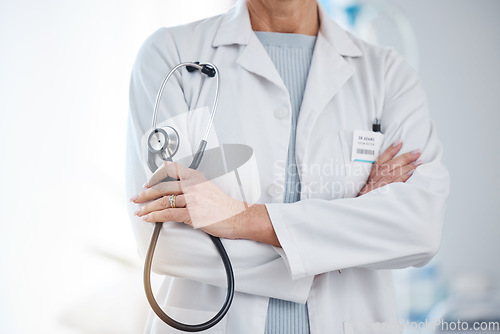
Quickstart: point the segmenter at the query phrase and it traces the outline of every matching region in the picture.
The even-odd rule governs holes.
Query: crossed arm
[[[229,239],[246,239],[280,247],[280,243],[277,237],[265,205],[261,204],[250,205],[241,201],[230,198],[214,184],[205,178],[202,173],[172,162],[166,162],[152,176],[144,186],[144,190],[130,199],[141,207],[133,213],[149,223],[175,221],[200,229],[214,236]],[[401,142],[397,141],[382,153],[374,164],[366,184],[358,196],[362,195],[392,182],[404,182],[410,178],[414,171],[421,163],[419,150],[406,153],[396,157],[402,146]],[[162,182],[167,176],[179,181]],[[172,207],[170,199],[171,195],[175,196],[175,207]]]

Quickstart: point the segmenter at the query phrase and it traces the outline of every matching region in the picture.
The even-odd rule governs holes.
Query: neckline
[[[262,44],[266,46],[275,46],[297,48],[304,48],[313,49],[317,38],[317,36],[313,36],[301,34],[287,33],[271,32],[257,31],[253,31],[259,39]]]

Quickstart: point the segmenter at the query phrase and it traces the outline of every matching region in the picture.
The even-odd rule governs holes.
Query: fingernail
[[[145,221],[148,221],[149,215],[150,214],[144,216],[141,218]]]
[[[416,169],[411,169],[413,170],[410,170],[407,174],[411,176],[414,172],[415,170]]]
[[[422,151],[419,149],[417,149],[410,152],[415,155],[416,155],[420,153]]]
[[[148,188],[149,186],[147,181],[146,183],[144,183],[142,187],[144,188]]]
[[[392,147],[396,147],[401,144],[401,140],[398,140],[392,144]]]
[[[130,198],[130,201],[133,202],[137,200],[138,199],[138,195],[137,194],[133,196]]]
[[[415,166],[418,166],[422,164],[424,162],[420,159],[419,159],[416,161],[415,161],[411,163]]]
[[[142,208],[141,208],[137,210],[133,213],[133,214],[137,216],[142,212]]]

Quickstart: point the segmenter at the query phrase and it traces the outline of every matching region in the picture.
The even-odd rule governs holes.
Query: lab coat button
[[[274,183],[270,185],[267,190],[269,195],[274,198],[279,196],[282,195],[283,191],[283,186],[279,184],[275,183]]]
[[[279,108],[274,111],[274,115],[276,119],[282,120],[283,119],[288,118],[289,114],[289,109],[286,107],[282,107],[280,108]]]

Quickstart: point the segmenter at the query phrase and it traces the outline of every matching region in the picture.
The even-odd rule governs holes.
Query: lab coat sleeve
[[[130,90],[130,106],[127,135],[126,174],[127,193],[129,197],[140,192],[146,180],[146,176],[141,159],[141,138],[150,127],[156,95],[163,79],[170,69],[180,62],[173,39],[167,29],[161,29],[149,38],[141,48],[132,72]],[[295,301],[305,303],[312,284],[313,277],[306,277],[300,280],[292,280],[287,271],[285,262],[270,246],[247,240],[222,240],[233,265],[235,277],[235,289],[240,292]],[[226,288],[225,271],[221,260],[209,237],[203,232],[181,223],[167,222],[163,226],[156,249],[153,262],[153,271],[159,274],[185,278],[221,287]],[[158,118],[160,122],[178,114],[188,110],[182,86],[182,73],[174,75],[166,86]],[[140,255],[143,259],[149,244],[154,225],[143,221],[132,213],[139,208],[135,203],[128,203],[128,210]]]
[[[332,200],[308,199],[292,204],[267,204],[268,212],[282,248],[279,252],[286,261],[292,277],[297,278],[346,268],[359,267],[375,269],[391,269],[425,265],[439,249],[444,217],[446,200],[449,192],[449,174],[441,161],[442,148],[430,119],[426,98],[417,75],[403,59],[392,51],[386,56],[385,85],[385,93],[382,123],[385,138],[381,152],[399,138],[404,142],[400,154],[421,147],[423,162],[406,183],[392,183],[356,198],[344,198]]]

